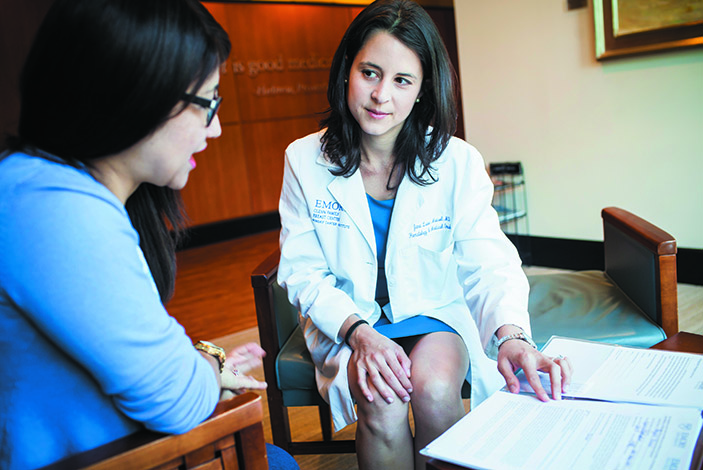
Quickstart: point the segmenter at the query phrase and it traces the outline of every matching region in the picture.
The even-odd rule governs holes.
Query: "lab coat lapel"
[[[328,185],[328,189],[333,196],[352,220],[368,244],[373,253],[376,253],[376,245],[372,222],[362,178],[360,171],[357,171],[349,177],[338,176]]]
[[[389,229],[389,235],[387,245],[387,253],[394,253],[396,244],[400,243],[408,238],[412,224],[424,203],[424,197],[422,191],[423,187],[413,183],[406,175],[401,182],[397,192]]]

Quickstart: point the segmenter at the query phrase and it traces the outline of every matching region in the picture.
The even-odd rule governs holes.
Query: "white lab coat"
[[[527,305],[529,288],[517,251],[501,231],[496,213],[491,206],[493,187],[480,154],[476,149],[460,139],[452,138],[446,150],[433,165],[438,182],[425,186],[416,185],[405,175],[398,189],[390,223],[385,265],[393,322],[422,314],[442,320],[460,334],[467,347],[471,365],[467,378],[472,385],[472,407],[505,384],[494,361],[485,354],[494,347],[495,331],[504,324],[515,324],[530,333]],[[347,365],[352,351],[339,335],[341,326],[350,315],[356,314],[373,325],[382,313],[374,299],[377,273],[376,245],[370,212],[360,171],[348,177],[332,175],[329,170],[334,167],[321,151],[320,132],[293,142],[286,151],[283,185],[279,208],[282,225],[278,282],[287,290],[289,301],[300,310],[299,321],[316,367],[316,381],[320,393],[331,406],[335,431],[357,420],[347,378]]]

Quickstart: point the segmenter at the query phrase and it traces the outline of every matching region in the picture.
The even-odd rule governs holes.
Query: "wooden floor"
[[[255,267],[270,253],[278,247],[278,231],[273,231],[182,251],[177,254],[178,270],[175,294],[167,306],[168,311],[184,326],[189,336],[195,340],[219,337],[242,331],[257,326],[253,294],[250,281],[250,276]]]
[[[259,341],[253,295],[250,282],[250,274],[257,265],[278,246],[278,230],[179,252],[176,294],[167,307],[169,311],[184,327],[193,340],[208,339],[226,348],[249,341]],[[678,284],[680,330],[703,335],[703,286]],[[322,455],[295,456],[302,470],[354,470],[358,468],[354,454]],[[295,408],[290,413],[291,427],[295,440],[320,439],[318,416],[313,409]],[[356,426],[349,426],[334,436],[340,439],[353,439]],[[268,413],[265,407],[264,427],[267,442],[272,442]],[[553,271],[549,268],[525,267],[527,273]],[[263,370],[259,369],[253,374],[263,381]]]

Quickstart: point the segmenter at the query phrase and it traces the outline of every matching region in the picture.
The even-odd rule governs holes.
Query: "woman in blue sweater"
[[[221,129],[217,116],[219,69],[231,50],[227,34],[198,1],[188,0],[57,0],[49,11],[35,39],[21,76],[21,113],[18,132],[0,158],[0,355],[0,469],[33,469],[123,437],[144,427],[166,433],[185,433],[210,415],[220,397],[267,386],[233,369],[245,369],[264,354],[256,344],[242,345],[227,361],[207,344],[196,350],[182,327],[163,308],[173,292],[175,276],[175,247],[185,221],[179,194],[195,164],[194,154],[205,149],[208,139],[219,137]]]

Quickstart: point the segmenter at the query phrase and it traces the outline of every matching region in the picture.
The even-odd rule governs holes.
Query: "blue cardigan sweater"
[[[18,152],[0,159],[0,469],[32,469],[130,434],[142,427],[169,433],[185,433],[212,413],[220,392],[211,367],[192,345],[183,328],[164,309],[125,208],[115,196],[86,171]]]

